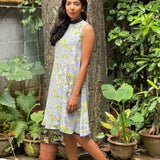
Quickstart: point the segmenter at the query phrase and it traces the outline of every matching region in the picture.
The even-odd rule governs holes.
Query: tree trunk
[[[90,124],[90,128],[92,133],[92,137],[97,143],[97,139],[95,139],[95,137],[102,129],[100,122],[104,117],[104,111],[107,110],[106,104],[102,94],[101,91],[101,85],[106,82],[106,64],[107,66],[106,57],[107,57],[106,50],[105,29],[104,19],[103,8],[103,4],[101,0],[88,0],[89,4],[88,11],[88,20],[87,20],[93,27],[95,32],[96,38],[94,50],[89,68],[89,110]],[[44,31],[44,45],[45,51],[44,55],[45,59],[45,66],[44,87],[44,99],[46,103],[46,101],[50,77],[52,69],[54,52],[54,47],[50,46],[49,38],[49,34],[51,29],[53,20],[55,20],[55,19],[57,15],[57,10],[60,5],[61,1],[59,0],[52,0],[54,1],[46,0],[42,0],[42,12]]]
[[[96,38],[94,50],[89,68],[89,108],[90,128],[92,133],[92,137],[97,143],[96,135],[103,130],[103,129],[100,123],[101,120],[104,119],[104,112],[109,109],[107,109],[106,102],[104,98],[103,97],[101,90],[101,85],[105,83],[106,83],[107,77],[106,71],[107,59],[106,47],[105,28],[103,6],[102,0],[88,0],[89,5],[88,10],[88,21],[93,27],[95,32]]]

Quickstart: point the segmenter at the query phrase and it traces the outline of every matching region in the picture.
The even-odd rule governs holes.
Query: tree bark
[[[96,38],[95,45],[90,64],[88,73],[89,75],[89,109],[90,127],[92,134],[92,138],[98,143],[99,141],[95,138],[98,133],[102,131],[102,128],[100,122],[104,117],[104,113],[107,109],[105,100],[103,97],[101,90],[101,85],[106,82],[107,77],[106,72],[106,67],[107,63],[106,61],[107,57],[106,48],[105,29],[104,18],[103,9],[103,5],[102,0],[88,0],[89,5],[88,8],[88,17],[87,21],[93,26],[95,32]],[[57,10],[60,5],[61,1],[59,0],[52,0],[54,1],[46,0],[42,0],[42,13],[44,30],[44,34],[45,62],[44,90],[44,98],[46,102],[46,100],[48,89],[53,62],[54,51],[54,47],[50,46],[49,38],[49,34],[52,26],[52,21],[56,19],[57,14]]]
[[[98,140],[95,138],[97,134],[103,130],[102,125],[101,127],[100,121],[104,119],[104,112],[108,110],[106,104],[106,102],[102,94],[101,89],[101,85],[105,83],[106,83],[107,77],[106,71],[107,67],[106,68],[107,62],[106,44],[105,29],[104,17],[103,8],[103,4],[102,0],[88,0],[89,7],[88,8],[88,22],[93,26],[95,33],[96,37],[94,51],[92,55],[92,57],[89,69],[89,108],[90,128],[92,133],[92,137],[98,144]]]

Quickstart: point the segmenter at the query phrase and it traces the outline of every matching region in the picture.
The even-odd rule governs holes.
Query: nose
[[[74,7],[74,4],[71,4],[71,8],[73,11]]]

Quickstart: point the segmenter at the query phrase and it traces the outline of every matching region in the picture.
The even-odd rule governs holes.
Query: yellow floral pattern
[[[44,125],[46,129],[58,130],[65,134],[70,134],[77,133],[82,137],[89,136],[90,134],[88,115],[88,88],[87,83],[88,85],[87,75],[83,85],[79,97],[79,105],[77,111],[70,113],[67,112],[67,103],[69,98],[71,94],[77,78],[79,72],[81,60],[81,53],[82,43],[81,36],[83,28],[88,22],[82,21],[75,24],[70,24],[66,32],[62,38],[56,43],[55,50],[55,57],[50,82],[46,107],[43,120],[42,125]]]

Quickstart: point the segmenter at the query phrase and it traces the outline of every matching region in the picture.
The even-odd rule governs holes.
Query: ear
[[[82,7],[82,12],[86,11],[85,10],[85,6]]]

